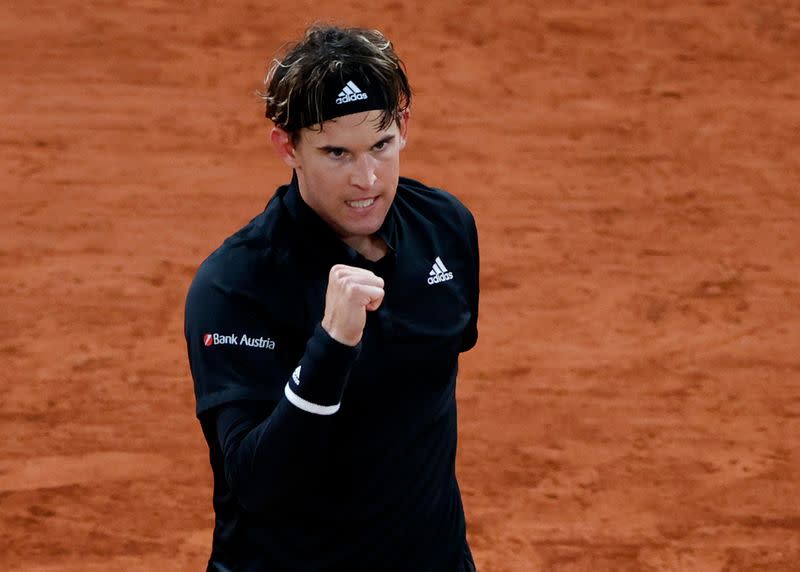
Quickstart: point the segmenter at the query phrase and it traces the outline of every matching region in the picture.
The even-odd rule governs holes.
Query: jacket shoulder
[[[454,225],[469,230],[475,227],[474,217],[470,211],[458,197],[443,189],[429,186],[415,179],[401,177],[398,186],[398,197],[404,206],[412,209],[418,214],[430,220],[431,224],[445,224],[449,226]]]
[[[290,279],[288,254],[291,250],[285,246],[289,238],[285,230],[287,215],[274,196],[264,210],[247,224],[224,240],[200,265],[188,290],[187,307],[193,307],[192,301],[201,302],[211,297],[223,297],[231,303],[248,301],[263,305],[269,298],[268,293],[283,293],[286,280]]]

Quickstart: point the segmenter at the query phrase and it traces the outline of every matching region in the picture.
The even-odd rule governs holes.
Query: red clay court
[[[800,571],[800,95],[800,6],[795,2],[718,1],[424,2],[190,2],[67,2],[5,2],[0,9],[2,67],[0,165],[0,569],[31,572],[184,571],[204,569],[213,524],[207,451],[197,421],[182,332],[183,300],[194,270],[206,254],[259,211],[288,173],[268,148],[268,125],[256,95],[272,54],[314,20],[377,27],[393,39],[408,68],[416,96],[403,173],[455,192],[474,211],[481,231],[483,274],[479,346],[463,357],[459,389],[460,441],[458,467],[474,553],[480,572]]]

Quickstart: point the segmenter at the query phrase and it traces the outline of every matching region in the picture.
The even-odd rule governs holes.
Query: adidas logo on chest
[[[447,269],[440,257],[437,256],[427,279],[428,284],[431,285],[452,280],[454,277],[453,273]]]

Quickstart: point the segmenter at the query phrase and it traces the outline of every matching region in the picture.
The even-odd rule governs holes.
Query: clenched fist
[[[330,272],[326,295],[324,316],[321,325],[332,338],[345,345],[354,346],[360,342],[366,322],[366,312],[377,310],[384,298],[384,280],[368,270],[339,264],[332,267]]]

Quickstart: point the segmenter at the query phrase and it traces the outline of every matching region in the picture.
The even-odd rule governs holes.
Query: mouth
[[[377,197],[371,197],[371,198],[349,201],[344,201],[349,207],[359,209],[364,209],[370,207],[375,201]]]

